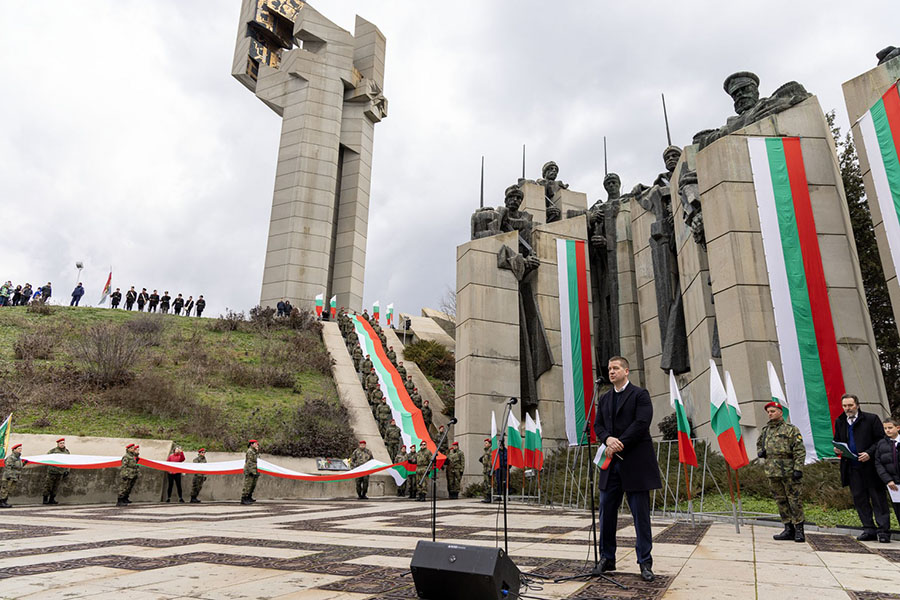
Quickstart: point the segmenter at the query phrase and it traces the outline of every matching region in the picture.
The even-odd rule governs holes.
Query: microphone
[[[518,400],[518,399],[514,397],[510,397],[507,402],[508,405],[513,405],[517,404]]]
[[[454,417],[449,420],[449,424],[452,425],[458,423],[458,419],[455,417]]]

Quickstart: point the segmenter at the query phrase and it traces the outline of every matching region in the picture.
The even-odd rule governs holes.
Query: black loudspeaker
[[[429,600],[497,600],[519,598],[520,571],[503,549],[423,541],[418,541],[410,566],[418,597]]]

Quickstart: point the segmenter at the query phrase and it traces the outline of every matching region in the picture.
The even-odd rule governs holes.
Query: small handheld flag
[[[612,454],[608,453],[607,445],[604,443],[599,446],[593,461],[601,470],[606,470],[610,466],[612,459]]]
[[[315,309],[317,317],[321,317],[324,309],[324,293],[320,293],[315,298]]]
[[[386,322],[388,327],[392,326],[393,322],[394,305],[392,303],[387,305]]]
[[[379,321],[380,319],[380,304],[378,300],[375,300],[373,304],[373,317],[375,321]]]
[[[331,317],[333,320],[336,316],[337,308],[337,300],[336,295],[331,297],[330,302],[330,309]]]

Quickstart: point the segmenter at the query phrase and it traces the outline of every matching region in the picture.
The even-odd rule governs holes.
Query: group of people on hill
[[[416,465],[416,486],[408,481],[398,488],[398,496],[405,496],[408,488],[409,498],[424,502],[427,494],[427,479],[424,474],[433,457],[423,439],[418,449],[412,444],[408,449],[403,443],[401,431],[396,423],[381,386],[370,355],[364,354],[351,314],[343,306],[338,313],[338,325],[359,376],[369,404],[383,438],[390,457],[397,463],[409,462]],[[443,425],[435,429],[433,422],[433,412],[427,399],[422,398],[412,378],[392,347],[387,344],[386,336],[378,320],[373,318],[364,310],[360,316],[371,325],[386,356],[399,373],[412,402],[421,412],[426,428],[438,447],[438,451],[447,457],[442,468],[446,471],[449,497],[454,499],[458,498],[465,461],[458,442],[451,443]],[[367,482],[358,481],[357,492],[360,499],[365,499],[365,489]]]
[[[141,292],[137,292],[133,285],[124,295],[124,308],[129,311],[136,305],[138,311],[143,312],[146,306],[147,312],[152,313],[158,312],[162,314],[168,314],[171,308],[173,314],[178,315],[190,316],[193,310],[198,317],[202,316],[206,304],[203,294],[199,296],[195,303],[192,295],[185,299],[180,292],[174,299],[166,290],[161,296],[155,288],[152,293],[148,293],[146,288],[142,288]],[[123,299],[120,287],[110,294],[111,308],[118,309]],[[75,296],[81,286],[80,282],[73,293],[73,303],[77,306]],[[84,292],[82,287],[79,297]]]
[[[34,287],[29,283],[13,286],[12,281],[7,281],[0,286],[0,307],[5,306],[23,306],[32,301],[41,302],[47,302],[52,294],[52,284],[49,282],[42,286]]]

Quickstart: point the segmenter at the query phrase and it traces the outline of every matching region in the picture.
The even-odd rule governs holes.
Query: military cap
[[[606,182],[610,180],[615,180],[621,182],[621,180],[618,174],[614,173],[608,173],[604,178],[603,182],[605,183]]]
[[[128,443],[130,444],[126,445],[126,449],[129,449],[135,447],[135,444],[133,443]]]
[[[663,158],[671,154],[676,154],[680,155],[682,153],[682,149],[677,146],[671,145],[667,146],[663,153]]]
[[[259,442],[255,439],[250,439],[248,442],[248,444],[251,444]]]
[[[205,448],[201,448],[197,451],[200,452],[204,452],[206,451]]]
[[[780,409],[778,410],[783,410],[783,406],[780,402],[774,401],[770,401],[772,402],[767,403],[764,408],[767,409],[770,407],[774,407]]]
[[[452,446],[459,446],[459,442],[458,441],[454,441],[451,445]]]
[[[63,437],[56,440],[56,443],[63,442],[65,441],[65,438]]]
[[[559,169],[558,164],[553,161],[549,161],[543,165],[542,168],[542,175],[545,175],[547,171],[551,166],[557,168],[557,170]]]
[[[364,440],[359,440],[358,444],[366,444],[366,441]]]
[[[521,189],[517,184],[514,184],[508,187],[507,187],[504,193],[504,198],[512,195],[516,195],[520,197],[525,197]]]
[[[13,445],[11,449],[14,450],[18,448],[22,447],[22,443],[18,443],[18,444]]]
[[[759,86],[759,79],[757,75],[751,72],[741,71],[729,75],[725,80],[723,85],[725,92],[731,95],[740,88],[751,83]]]
[[[482,441],[488,442],[492,441],[491,438],[484,438],[484,440]]]

